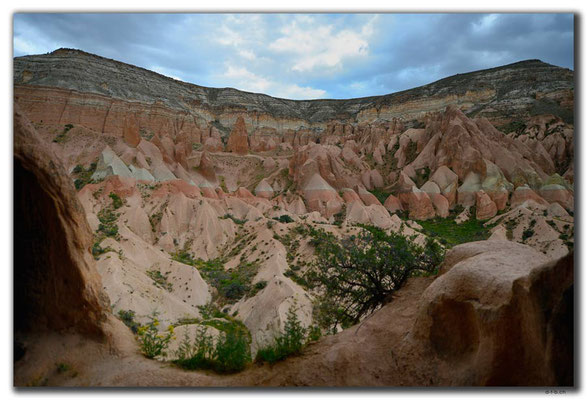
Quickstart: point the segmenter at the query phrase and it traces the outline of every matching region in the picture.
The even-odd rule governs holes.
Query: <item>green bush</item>
[[[214,370],[221,373],[230,373],[242,371],[251,360],[250,349],[248,341],[246,336],[235,331],[230,331],[219,337],[217,341],[214,356],[216,363]]]
[[[250,351],[250,339],[246,332],[239,329],[229,329],[223,332],[217,339],[215,346],[213,338],[207,333],[207,326],[198,327],[196,339],[192,342],[186,333],[178,349],[174,363],[185,369],[193,370],[202,369],[209,369],[219,373],[232,373],[242,371],[251,360]]]
[[[169,343],[173,336],[173,327],[171,324],[167,332],[163,333],[159,333],[157,326],[160,325],[155,313],[150,316],[150,322],[147,324],[138,328],[138,338],[141,351],[147,358],[152,359],[160,355],[164,355]]]
[[[172,258],[175,261],[186,264],[192,266],[194,266],[196,263],[195,259],[194,259],[192,254],[182,250],[179,250],[171,254]]]
[[[525,241],[534,235],[535,231],[531,228],[529,228],[524,230],[522,236],[522,240]]]
[[[285,214],[278,217],[274,217],[273,219],[282,223],[291,223],[295,221],[289,216],[290,215]]]
[[[204,369],[213,369],[214,365],[213,361],[214,349],[214,342],[212,337],[207,332],[208,328],[205,326],[199,326],[197,329],[197,336],[193,343],[192,342],[186,330],[184,337],[175,355],[174,363],[185,369],[191,370]]]
[[[284,359],[291,355],[299,355],[305,343],[306,329],[303,328],[295,312],[297,310],[293,307],[289,308],[284,330],[280,335],[275,338],[275,344],[259,349],[255,358],[256,362],[261,362],[265,361],[270,363],[274,363]]]
[[[239,225],[243,225],[248,221],[245,219],[239,219],[232,215],[227,213],[220,219],[231,219],[235,224]]]
[[[135,312],[131,310],[119,310],[118,315],[119,319],[128,327],[129,327],[134,334],[137,334],[141,324],[134,320],[135,316]]]
[[[112,200],[112,205],[114,208],[115,209],[122,207],[123,203],[122,199],[116,194],[112,192],[109,195],[109,196]]]

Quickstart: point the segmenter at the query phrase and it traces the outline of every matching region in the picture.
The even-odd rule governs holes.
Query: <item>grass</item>
[[[451,218],[436,218],[431,220],[417,221],[423,228],[423,233],[431,237],[437,238],[439,242],[448,247],[452,247],[464,243],[488,239],[491,234],[490,229],[494,226],[484,226],[484,222],[473,218],[460,224],[456,224],[455,220]]]

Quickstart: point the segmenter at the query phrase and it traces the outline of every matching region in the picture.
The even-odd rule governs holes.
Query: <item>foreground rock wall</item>
[[[14,214],[15,222],[14,253],[15,332],[71,329],[92,334],[103,334],[101,324],[110,302],[101,290],[101,280],[95,268],[95,264],[89,250],[92,244],[92,235],[83,210],[78,200],[70,178],[61,163],[38,137],[33,127],[17,108],[14,117]]]

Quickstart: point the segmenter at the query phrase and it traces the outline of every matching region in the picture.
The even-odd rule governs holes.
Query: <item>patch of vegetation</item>
[[[65,373],[73,369],[73,368],[70,364],[62,362],[58,362],[60,363],[56,363],[56,368],[58,373],[60,374]]]
[[[73,127],[73,125],[71,124],[66,124],[62,133],[58,134],[53,140],[54,143],[61,143],[65,142],[67,138],[67,134]]]
[[[536,220],[534,219],[532,219],[528,228],[524,230],[522,235],[522,239],[524,242],[535,234],[534,227],[536,224]]]
[[[113,205],[114,209],[117,209],[123,206],[123,204],[124,204],[122,200],[116,193],[112,192],[109,195],[109,196],[112,200],[112,207]]]
[[[305,343],[306,331],[307,331],[301,324],[295,312],[295,308],[290,307],[288,311],[287,318],[284,329],[275,339],[274,344],[266,347],[260,348],[256,355],[255,362],[268,362],[272,364],[282,360],[293,355],[299,355]]]
[[[115,250],[109,246],[104,248],[100,247],[100,242],[95,242],[92,247],[91,251],[93,256],[95,260],[98,260],[100,255],[104,254],[108,252],[115,252]]]
[[[436,218],[428,220],[417,221],[423,228],[422,232],[428,236],[438,239],[440,243],[449,248],[460,244],[474,241],[485,240],[491,235],[490,230],[493,226],[484,226],[483,221],[477,220],[473,214],[467,221],[457,224],[453,218]]]
[[[225,177],[220,175],[219,177],[220,183],[220,188],[226,193],[228,193],[228,191],[225,180]]]
[[[343,224],[346,217],[346,204],[345,202],[342,206],[341,210],[337,213],[333,215],[334,222],[332,223],[335,225],[339,227]]]
[[[231,304],[236,302],[246,295],[249,295],[253,289],[251,283],[256,274],[260,266],[258,262],[247,262],[243,261],[234,269],[225,270],[223,260],[218,258],[212,260],[204,261],[200,259],[196,260],[196,265],[202,277],[212,286],[217,289],[218,300],[220,304]]]
[[[358,235],[352,235],[341,240],[323,230],[310,227],[311,244],[315,246],[317,258],[306,274],[306,278],[312,285],[321,289],[315,309],[318,323],[329,332],[335,332],[339,326],[344,328],[357,323],[365,316],[390,301],[391,295],[403,285],[409,277],[418,274],[434,274],[444,257],[444,251],[435,240],[428,239],[424,246],[420,246],[410,239],[394,232],[388,233],[377,227],[365,225],[359,225],[362,229]]]
[[[524,242],[535,234],[534,230],[530,228],[524,230],[522,235],[522,239]]]
[[[158,356],[166,356],[165,350],[168,348],[169,343],[173,336],[173,325],[170,325],[167,332],[160,333],[157,328],[159,324],[157,317],[157,313],[153,313],[150,317],[150,321],[146,325],[142,326],[138,329],[138,338],[141,351],[145,357],[152,359]]]
[[[382,203],[380,204],[384,204],[387,199],[391,193],[385,190],[378,188],[373,188],[375,189],[368,191],[372,194]]]
[[[196,151],[198,151],[202,149],[203,148],[203,144],[201,143],[192,143],[192,149]]]
[[[185,250],[179,250],[171,254],[172,258],[175,261],[192,266],[196,266],[196,261],[191,253],[190,253]]]
[[[141,326],[141,324],[134,320],[135,316],[136,316],[134,311],[132,310],[119,310],[118,315],[119,319],[135,334],[137,334],[139,329]]]
[[[526,123],[522,121],[516,120],[518,121],[512,121],[509,123],[500,127],[500,130],[506,134],[512,133],[513,132],[518,136],[524,133],[527,127]]]
[[[100,222],[98,229],[98,235],[103,237],[102,239],[106,237],[112,237],[117,240],[119,239],[117,221],[119,214],[114,212],[112,207],[109,206],[102,209],[98,214],[98,218]]]
[[[76,165],[72,172],[76,177],[74,181],[74,185],[76,190],[80,190],[89,183],[93,183],[92,176],[95,172],[97,166],[97,162],[93,162],[87,169],[84,169],[82,165]]]
[[[231,219],[235,224],[240,225],[244,225],[247,221],[247,219],[241,219],[237,218],[231,214],[227,213],[222,217],[219,218],[224,219]]]
[[[260,291],[264,289],[267,285],[267,281],[263,280],[261,280],[254,285],[248,295],[249,297],[253,297]]]
[[[142,126],[139,130],[139,135],[146,140],[149,141],[153,138],[154,134],[155,133],[143,127]]]
[[[163,274],[158,270],[149,270],[145,273],[153,280],[154,285],[158,287],[168,291],[168,292],[172,292],[173,290],[173,284],[169,282],[168,281],[168,276],[170,272]]]
[[[168,204],[168,201],[166,201],[159,207],[158,211],[149,216],[149,220],[152,230],[152,232],[157,232],[157,228],[160,224],[161,220],[162,220],[163,212],[166,208]]]
[[[286,214],[285,214],[278,217],[274,217],[273,219],[282,223],[290,223],[294,222],[293,218]]]
[[[237,330],[233,330],[222,333],[217,339],[215,345],[212,336],[207,333],[207,327],[198,327],[197,336],[193,342],[190,338],[187,333],[182,341],[176,354],[175,364],[185,369],[191,370],[206,369],[212,370],[218,373],[234,373],[244,370],[251,361],[250,348],[250,337]]]
[[[416,159],[418,155],[417,148],[417,143],[412,141],[410,141],[406,147],[405,154],[405,165],[407,165],[411,163]]]

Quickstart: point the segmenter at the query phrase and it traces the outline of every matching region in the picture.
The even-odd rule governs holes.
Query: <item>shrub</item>
[[[176,353],[176,360],[173,362],[185,369],[193,370],[202,369],[210,369],[220,373],[232,373],[242,371],[251,360],[249,343],[250,339],[246,333],[239,329],[229,329],[223,332],[218,338],[215,345],[213,339],[207,332],[208,327],[202,326],[197,328],[197,336],[193,343],[186,333]]]
[[[158,313],[154,313],[150,317],[150,321],[147,325],[141,326],[138,330],[138,338],[141,351],[147,358],[152,359],[161,355],[165,355],[165,352],[173,335],[173,326],[171,325],[166,333],[159,333],[157,327],[160,323],[156,317]]]
[[[158,287],[168,291],[168,292],[172,292],[173,290],[173,284],[169,282],[168,281],[168,276],[170,272],[168,272],[164,275],[158,270],[149,270],[145,273],[153,280],[153,284]]]
[[[242,371],[251,360],[249,343],[246,336],[235,331],[228,331],[217,340],[214,356],[216,363],[214,370],[223,373],[230,373]]]
[[[374,311],[391,299],[391,294],[397,290],[413,275],[435,273],[444,255],[444,251],[436,241],[429,238],[424,246],[418,245],[410,239],[396,233],[388,233],[374,226],[359,225],[363,228],[357,236],[353,235],[340,241],[333,235],[322,230],[310,229],[312,238],[310,243],[316,247],[317,259],[307,273],[307,280],[313,285],[321,288],[321,293],[318,297],[319,302],[316,308],[317,318],[323,327],[333,333],[340,324],[344,328],[360,321],[362,317]]]
[[[240,225],[244,225],[247,221],[247,219],[239,219],[232,215],[227,213],[220,219],[231,219],[235,224]]]
[[[80,190],[87,184],[93,182],[91,178],[95,171],[97,166],[97,162],[93,162],[85,171],[81,165],[76,165],[71,172],[77,176],[74,183],[76,190]]]
[[[135,312],[131,310],[119,310],[118,315],[119,319],[128,327],[129,327],[134,334],[137,334],[140,327],[140,324],[134,320],[135,314]]]
[[[257,272],[259,267],[259,262],[241,262],[236,268],[229,270],[224,270],[224,263],[222,259],[207,260],[209,261],[197,260],[196,265],[201,275],[209,284],[217,289],[221,302],[228,303],[234,303],[252,291],[252,287],[251,283]]]
[[[115,209],[122,207],[123,203],[122,199],[116,194],[112,192],[112,193],[109,194],[109,196],[112,200],[112,205],[114,208]]]
[[[302,327],[302,326],[295,312],[296,310],[293,306],[288,309],[287,318],[284,331],[279,336],[275,338],[275,344],[259,349],[256,356],[256,362],[261,362],[265,361],[272,363],[282,360],[291,355],[296,355],[300,354],[305,342],[306,329]]]
[[[290,215],[285,214],[278,217],[274,217],[273,219],[278,221],[282,223],[291,223],[295,221],[289,216]]]
[[[175,363],[185,369],[193,370],[200,369],[213,369],[213,362],[214,346],[213,339],[207,332],[208,328],[205,326],[199,326],[197,329],[197,336],[194,342],[192,343],[186,330],[184,337],[175,355],[176,357]]]
[[[171,254],[172,258],[175,261],[186,264],[192,266],[194,266],[196,262],[194,259],[192,254],[182,250],[179,250]]]
[[[522,236],[522,240],[525,241],[534,235],[535,232],[534,231],[532,228],[529,228],[524,230]]]

